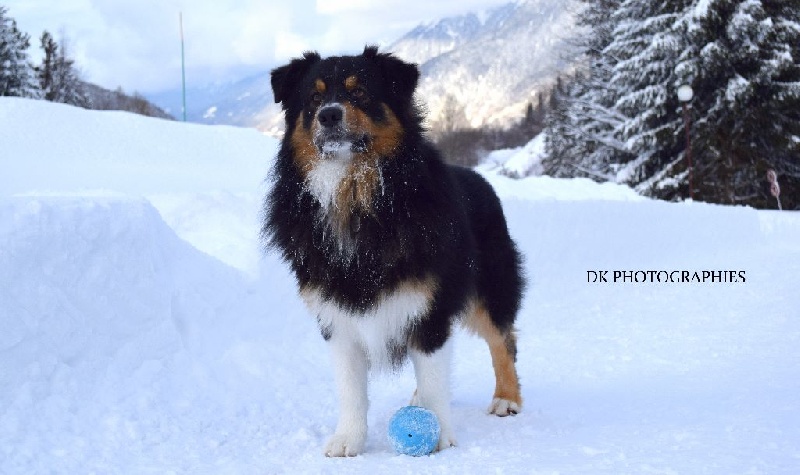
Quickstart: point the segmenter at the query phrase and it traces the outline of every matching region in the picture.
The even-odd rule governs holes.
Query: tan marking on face
[[[391,158],[399,145],[404,133],[403,128],[396,116],[387,105],[383,104],[385,119],[380,122],[374,122],[363,110],[349,103],[344,104],[345,112],[345,123],[348,131],[355,134],[364,134],[371,138],[371,142],[368,150],[356,154],[363,159],[376,161],[380,158]]]
[[[348,77],[345,80],[344,84],[347,91],[351,91],[357,87],[358,85],[358,78],[356,75],[352,75]]]
[[[386,104],[382,104],[386,118],[383,124],[373,124],[371,132],[373,139],[372,152],[379,156],[388,157],[392,156],[399,145],[404,133],[404,129],[395,115],[392,111]]]
[[[515,367],[515,355],[511,350],[516,348],[516,336],[514,328],[502,333],[493,323],[489,314],[484,305],[478,301],[472,301],[468,307],[464,324],[468,329],[485,339],[489,347],[496,379],[495,397],[515,402],[521,407],[522,401],[518,379]]]
[[[326,92],[327,88],[326,83],[321,79],[316,79],[315,83],[315,87],[316,91],[322,94]]]
[[[306,130],[303,126],[303,117],[301,114],[297,119],[291,138],[292,147],[294,148],[293,158],[301,173],[305,179],[308,173],[315,165],[320,158],[316,147],[313,142],[314,124],[311,130]]]

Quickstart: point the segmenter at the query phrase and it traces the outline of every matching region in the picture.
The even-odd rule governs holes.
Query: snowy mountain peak
[[[571,67],[569,44],[565,41],[575,29],[573,0],[528,0],[506,4],[480,14],[472,13],[443,19],[431,24],[419,26],[390,46],[390,50],[405,60],[420,64],[423,77],[417,94],[429,112],[429,126],[435,130],[444,120],[457,127],[480,127],[486,125],[504,126],[521,118],[528,103],[533,101],[536,94],[553,83],[557,74]]]
[[[400,38],[389,46],[389,50],[406,60],[420,65],[436,57],[448,52],[489,32],[493,32],[502,27],[505,21],[517,11],[524,2],[512,2],[492,9],[453,16],[421,24]]]
[[[401,58],[414,63],[421,64],[444,53],[448,52],[463,44],[479,32],[484,23],[476,14],[470,13],[469,14],[446,18],[432,23],[419,25],[390,46],[389,49]]]

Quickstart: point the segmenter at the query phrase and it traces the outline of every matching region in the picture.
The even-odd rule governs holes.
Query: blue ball
[[[441,429],[436,415],[430,410],[416,406],[406,406],[397,411],[389,422],[388,437],[396,453],[414,456],[427,455],[434,451],[438,443]]]

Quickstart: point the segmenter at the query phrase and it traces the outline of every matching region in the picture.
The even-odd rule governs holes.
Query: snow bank
[[[498,194],[502,199],[575,201],[595,200],[600,201],[639,201],[645,199],[629,187],[611,182],[598,183],[587,178],[557,179],[547,176],[542,176],[542,160],[546,153],[545,146],[546,136],[542,132],[526,145],[515,149],[505,149],[491,152],[476,169],[480,173],[492,184]]]
[[[0,176],[0,195],[37,191],[68,191],[102,189],[137,195],[164,192],[206,192],[211,190],[252,191],[262,183],[277,143],[254,130],[222,126],[214,133],[206,126],[154,119],[116,111],[89,111],[60,104],[11,97],[2,99],[0,110],[0,128],[3,146],[3,172]]]
[[[502,196],[511,232],[524,255],[529,287],[519,318],[519,367],[526,409],[516,417],[500,419],[483,414],[493,390],[492,370],[485,343],[462,333],[456,335],[452,407],[460,446],[425,458],[395,457],[385,436],[390,415],[408,401],[414,388],[412,371],[373,378],[367,453],[354,459],[330,460],[320,454],[335,425],[337,403],[325,344],[298,298],[287,269],[273,254],[259,255],[257,236],[263,171],[276,145],[273,139],[236,129],[178,124],[120,114],[89,112],[44,103],[0,98],[0,139],[13,155],[0,192],[0,449],[0,473],[394,473],[795,473],[799,453],[800,332],[798,283],[800,272],[799,215],[693,203],[672,204],[642,199],[625,187],[598,185],[588,180],[510,179],[483,171]],[[744,272],[741,282],[613,282],[614,271]],[[592,282],[590,272],[607,272],[608,282]],[[86,191],[86,187],[116,190],[112,192]]]
[[[490,171],[495,171],[512,178],[521,178],[534,175],[540,175],[543,173],[542,166],[542,160],[546,153],[546,135],[541,133],[525,145],[521,147],[513,149],[506,149],[490,152],[483,162],[479,169]]]
[[[492,185],[499,196],[504,200],[567,201],[585,201],[589,200],[602,201],[641,201],[646,199],[628,187],[610,182],[598,183],[586,178],[557,179],[547,176],[532,176],[520,179],[510,178],[506,176],[484,168],[478,168],[477,171],[483,175]]]
[[[0,473],[78,472],[86,469],[82,455],[93,446],[94,469],[110,474],[125,469],[120,460],[104,462],[102,452],[121,450],[128,437],[145,436],[140,421],[162,405],[176,408],[198,399],[201,379],[188,377],[191,372],[209,373],[215,365],[192,366],[225,349],[225,332],[220,332],[248,297],[242,275],[179,239],[146,200],[96,196],[89,197],[20,197],[0,200],[0,319],[3,331],[0,335],[0,352],[3,370],[0,374]],[[213,329],[220,338],[206,341],[200,333]]]
[[[21,194],[37,195],[66,193],[84,195],[117,193],[122,196],[145,197],[155,204],[164,218],[181,237],[200,249],[254,276],[258,273],[259,252],[258,239],[259,203],[264,191],[269,165],[277,150],[278,142],[251,129],[220,126],[214,127],[148,118],[122,112],[105,112],[89,111],[60,104],[9,97],[0,102],[0,133],[2,138],[3,171],[0,175],[0,197]]]

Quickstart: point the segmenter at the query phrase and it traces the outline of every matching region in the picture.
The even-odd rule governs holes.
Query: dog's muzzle
[[[370,139],[366,134],[353,132],[348,129],[345,119],[345,109],[341,106],[337,104],[323,106],[318,112],[316,118],[319,124],[317,131],[314,137],[314,144],[323,155],[335,155],[344,151],[355,152],[365,152],[369,145]]]

